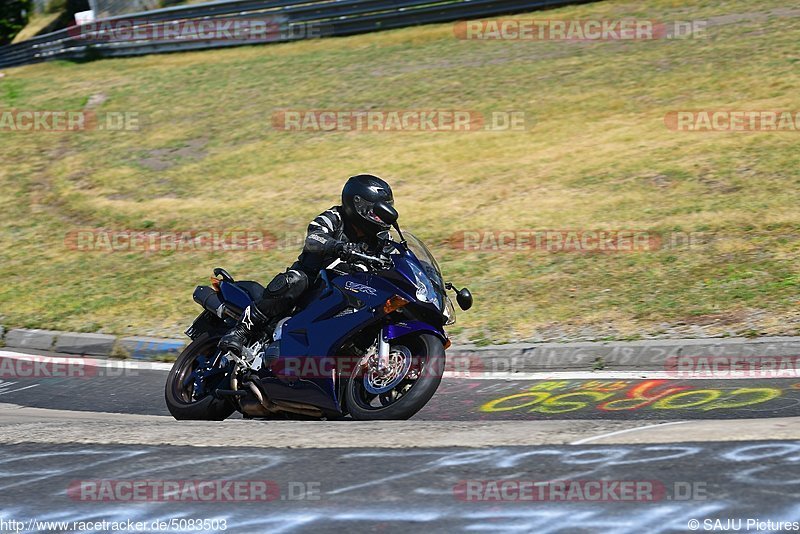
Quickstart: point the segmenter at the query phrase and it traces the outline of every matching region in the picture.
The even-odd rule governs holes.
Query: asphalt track
[[[792,378],[719,379],[713,380],[670,378],[662,373],[598,371],[594,373],[558,373],[526,375],[529,379],[480,377],[475,379],[445,377],[433,399],[414,419],[421,420],[465,421],[573,419],[646,420],[679,419],[726,419],[800,416],[800,377]],[[147,369],[153,365],[139,362],[113,362],[107,367],[76,365],[69,368],[16,366],[26,356],[16,352],[20,358],[6,356],[16,353],[0,351],[0,401],[39,408],[132,414],[169,416],[162,397],[168,364],[155,364],[159,369]],[[65,360],[54,356],[53,361]]]
[[[222,423],[172,421],[163,405],[164,370],[123,364],[116,368],[101,367],[81,376],[3,376],[0,388],[0,532],[111,532],[114,520],[128,532],[222,532],[254,532],[342,531],[401,532],[421,528],[433,532],[677,532],[708,531],[790,532],[800,529],[800,512],[800,378],[686,379],[646,373],[557,374],[519,378],[445,378],[435,398],[412,421],[369,423],[228,420]],[[232,498],[217,487],[214,501],[202,500],[189,490],[209,481],[268,484],[268,495],[248,493]],[[182,489],[168,498],[114,493],[120,488],[178,481]],[[188,526],[190,518],[206,520],[205,526]],[[0,352],[0,363],[21,357]],[[40,523],[66,520],[64,525]]]

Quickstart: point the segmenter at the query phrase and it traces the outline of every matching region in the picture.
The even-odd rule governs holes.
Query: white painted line
[[[469,373],[463,372],[446,371],[443,375],[444,378],[456,378],[476,380],[543,380],[564,379],[571,380],[610,379],[674,379],[678,378],[685,379],[707,379],[711,377],[676,377],[674,373],[663,371],[549,371],[516,373],[504,372]]]
[[[797,372],[775,372],[767,370],[761,371],[764,376],[737,376],[737,372],[727,373],[720,372],[718,376],[708,374],[700,372],[693,374],[674,371],[600,371],[552,371],[513,373],[504,372],[500,373],[474,373],[446,371],[443,376],[447,378],[456,378],[476,380],[504,380],[508,381],[521,380],[569,380],[624,379],[628,380],[647,379],[692,380],[736,380],[759,379],[765,380],[776,379],[796,379],[800,378]]]
[[[597,371],[551,371],[516,373],[504,372],[467,372],[447,371],[443,374],[443,378],[456,379],[518,381],[551,380],[640,380],[652,379],[679,380],[736,380],[759,379],[765,380],[785,378],[799,378],[795,372],[772,372],[768,370],[753,372],[757,375],[761,373],[765,376],[736,376],[738,372],[722,373],[715,377],[704,373],[691,374],[672,371],[627,371],[599,370]],[[131,360],[119,360],[68,355],[54,357],[0,350],[0,358],[81,365],[112,369],[133,369],[140,370],[169,371],[172,367],[171,363],[141,361]]]
[[[0,391],[0,395],[9,394],[7,393],[12,393],[39,386],[41,384],[35,384],[31,385],[16,389],[12,390],[4,391]]]
[[[675,422],[662,423],[627,429],[594,436],[571,442],[570,445],[579,445],[606,438],[622,434],[638,431],[673,425],[687,423],[691,421],[677,421]]]
[[[148,370],[169,371],[172,367],[172,363],[154,362],[146,362],[131,360],[119,360],[77,356],[78,355],[66,355],[62,357],[56,357],[23,353],[18,353],[10,351],[0,350],[0,358],[5,358],[29,361],[75,365],[113,369],[127,369]]]

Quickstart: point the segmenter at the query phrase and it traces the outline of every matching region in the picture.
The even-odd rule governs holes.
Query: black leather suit
[[[298,259],[287,271],[279,274],[267,285],[261,298],[256,304],[259,310],[267,317],[274,318],[288,314],[297,300],[317,277],[321,269],[333,262],[337,257],[337,248],[340,244],[365,242],[368,247],[373,244],[356,236],[356,232],[345,223],[340,206],[335,206],[320,214],[309,224],[303,250]]]

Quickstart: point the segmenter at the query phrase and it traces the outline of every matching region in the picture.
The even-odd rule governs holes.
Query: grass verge
[[[267,229],[279,237],[297,235],[315,214],[335,203],[345,177],[364,170],[384,176],[394,185],[402,224],[430,242],[448,278],[472,288],[477,304],[454,328],[457,339],[484,343],[525,339],[631,339],[662,335],[798,334],[800,162],[797,133],[683,133],[666,129],[664,114],[683,109],[800,110],[798,58],[793,52],[800,37],[798,15],[779,1],[706,0],[638,2],[615,0],[537,13],[537,18],[709,20],[705,39],[583,43],[481,42],[456,40],[450,23],[346,38],[74,64],[63,61],[8,70],[0,82],[0,109],[121,111],[139,113],[140,131],[0,132],[0,215],[2,222],[0,254],[6,281],[0,289],[0,309],[8,325],[112,333],[175,336],[199,310],[190,298],[193,286],[206,280],[214,266],[223,265],[237,277],[265,280],[295,259],[297,245],[261,252],[82,252],[69,249],[64,236],[74,229]],[[283,132],[271,128],[272,113],[281,109],[456,109],[482,112],[524,111],[536,124],[525,131],[453,133]],[[645,230],[660,234],[696,232],[704,238],[693,245],[624,254],[466,251],[451,246],[451,237],[461,231],[534,229]]]

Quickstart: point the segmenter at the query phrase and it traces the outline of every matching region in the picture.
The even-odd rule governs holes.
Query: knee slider
[[[277,297],[281,296],[286,290],[288,286],[288,282],[287,273],[281,273],[274,277],[272,281],[267,285],[266,290],[267,295],[271,297]]]
[[[295,299],[297,298],[305,292],[309,285],[308,277],[304,272],[295,270],[290,270],[286,273],[288,288],[286,295],[288,298]]]
[[[288,270],[287,272],[279,274],[269,283],[266,289],[267,296],[274,298],[295,298],[304,292],[308,286],[308,279],[304,272],[293,270]]]

